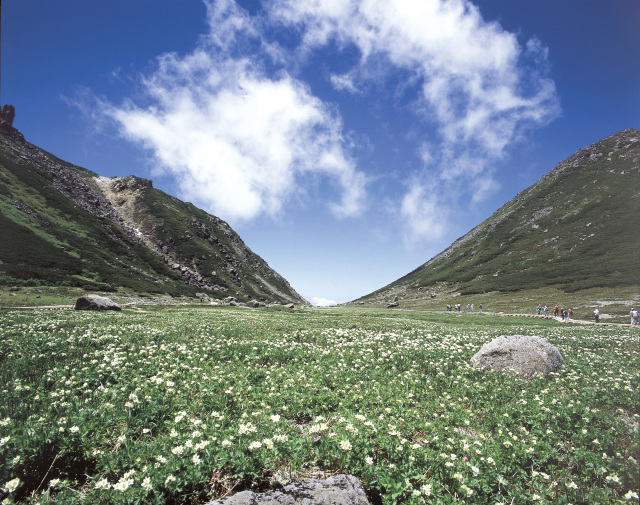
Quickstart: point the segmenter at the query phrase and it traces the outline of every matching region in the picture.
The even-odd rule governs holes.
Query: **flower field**
[[[293,310],[196,307],[145,312],[98,313],[65,311],[0,311],[0,500],[5,503],[103,503],[199,504],[250,487],[265,489],[302,477],[349,473],[359,478],[373,503],[574,504],[639,503],[639,330],[628,327],[563,325],[553,321],[516,319],[477,314],[429,314],[349,309],[297,309]],[[502,334],[529,334],[544,337],[561,351],[565,364],[558,374],[528,382],[470,368],[470,358],[485,343]]]

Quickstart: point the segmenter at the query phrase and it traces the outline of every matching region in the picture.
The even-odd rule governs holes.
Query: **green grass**
[[[347,309],[305,309],[175,308],[158,306],[107,314],[66,311],[0,311],[0,484],[8,501],[51,503],[201,503],[256,483],[265,488],[297,478],[346,472],[357,476],[371,497],[386,503],[570,503],[579,504],[637,502],[639,466],[638,329],[611,326],[561,325],[554,321],[473,314],[462,315]],[[532,334],[544,337],[561,351],[565,366],[549,378],[524,382],[502,374],[481,372],[468,366],[470,357],[485,343],[502,334]]]

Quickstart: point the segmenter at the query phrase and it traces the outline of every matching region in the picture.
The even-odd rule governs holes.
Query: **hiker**
[[[537,314],[540,315],[541,315],[541,312],[542,308],[540,304],[538,304],[537,309]]]
[[[544,308],[544,313],[545,317],[548,317],[548,306],[545,305]]]
[[[569,309],[568,310],[568,319],[572,319],[573,315],[573,312],[571,308]]]
[[[640,315],[638,311],[634,308],[632,308],[630,313],[631,319],[631,325],[634,326],[638,325],[638,320]]]
[[[596,308],[594,311],[595,323],[599,323],[599,318],[600,314],[599,309]]]
[[[554,308],[554,317],[558,317],[558,314],[559,310],[557,306],[557,304]]]
[[[482,305],[480,302],[479,307],[479,312],[482,312]]]

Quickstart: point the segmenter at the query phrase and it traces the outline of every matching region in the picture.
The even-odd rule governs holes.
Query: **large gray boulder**
[[[307,479],[294,482],[278,490],[261,493],[257,493],[250,491],[243,491],[229,497],[210,502],[206,505],[370,505],[365,493],[358,479],[351,475],[336,475],[323,480],[317,479]]]
[[[483,345],[479,352],[474,355],[471,359],[474,365],[482,369],[495,371],[512,370],[519,376],[532,377],[537,374],[547,375],[560,369],[563,363],[563,359],[557,348],[552,345],[543,338],[536,336],[513,335],[507,336],[503,335]]]
[[[74,307],[75,310],[93,310],[98,311],[111,310],[120,311],[121,307],[111,300],[111,299],[97,295],[89,294],[78,298]]]

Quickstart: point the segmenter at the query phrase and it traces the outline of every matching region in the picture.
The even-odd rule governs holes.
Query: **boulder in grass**
[[[482,346],[479,352],[474,355],[471,359],[474,365],[482,369],[495,371],[512,370],[519,376],[531,378],[536,375],[541,375],[545,376],[560,369],[563,363],[563,359],[558,349],[542,338],[537,336],[511,335],[509,336],[503,335]]]
[[[294,482],[277,490],[261,493],[256,493],[252,491],[243,491],[229,497],[210,502],[206,505],[366,505],[370,504],[358,479],[351,475],[336,475],[325,479],[307,479]]]
[[[74,307],[75,310],[87,310],[102,311],[109,310],[120,311],[121,307],[111,300],[111,299],[97,295],[88,294],[78,298]]]

